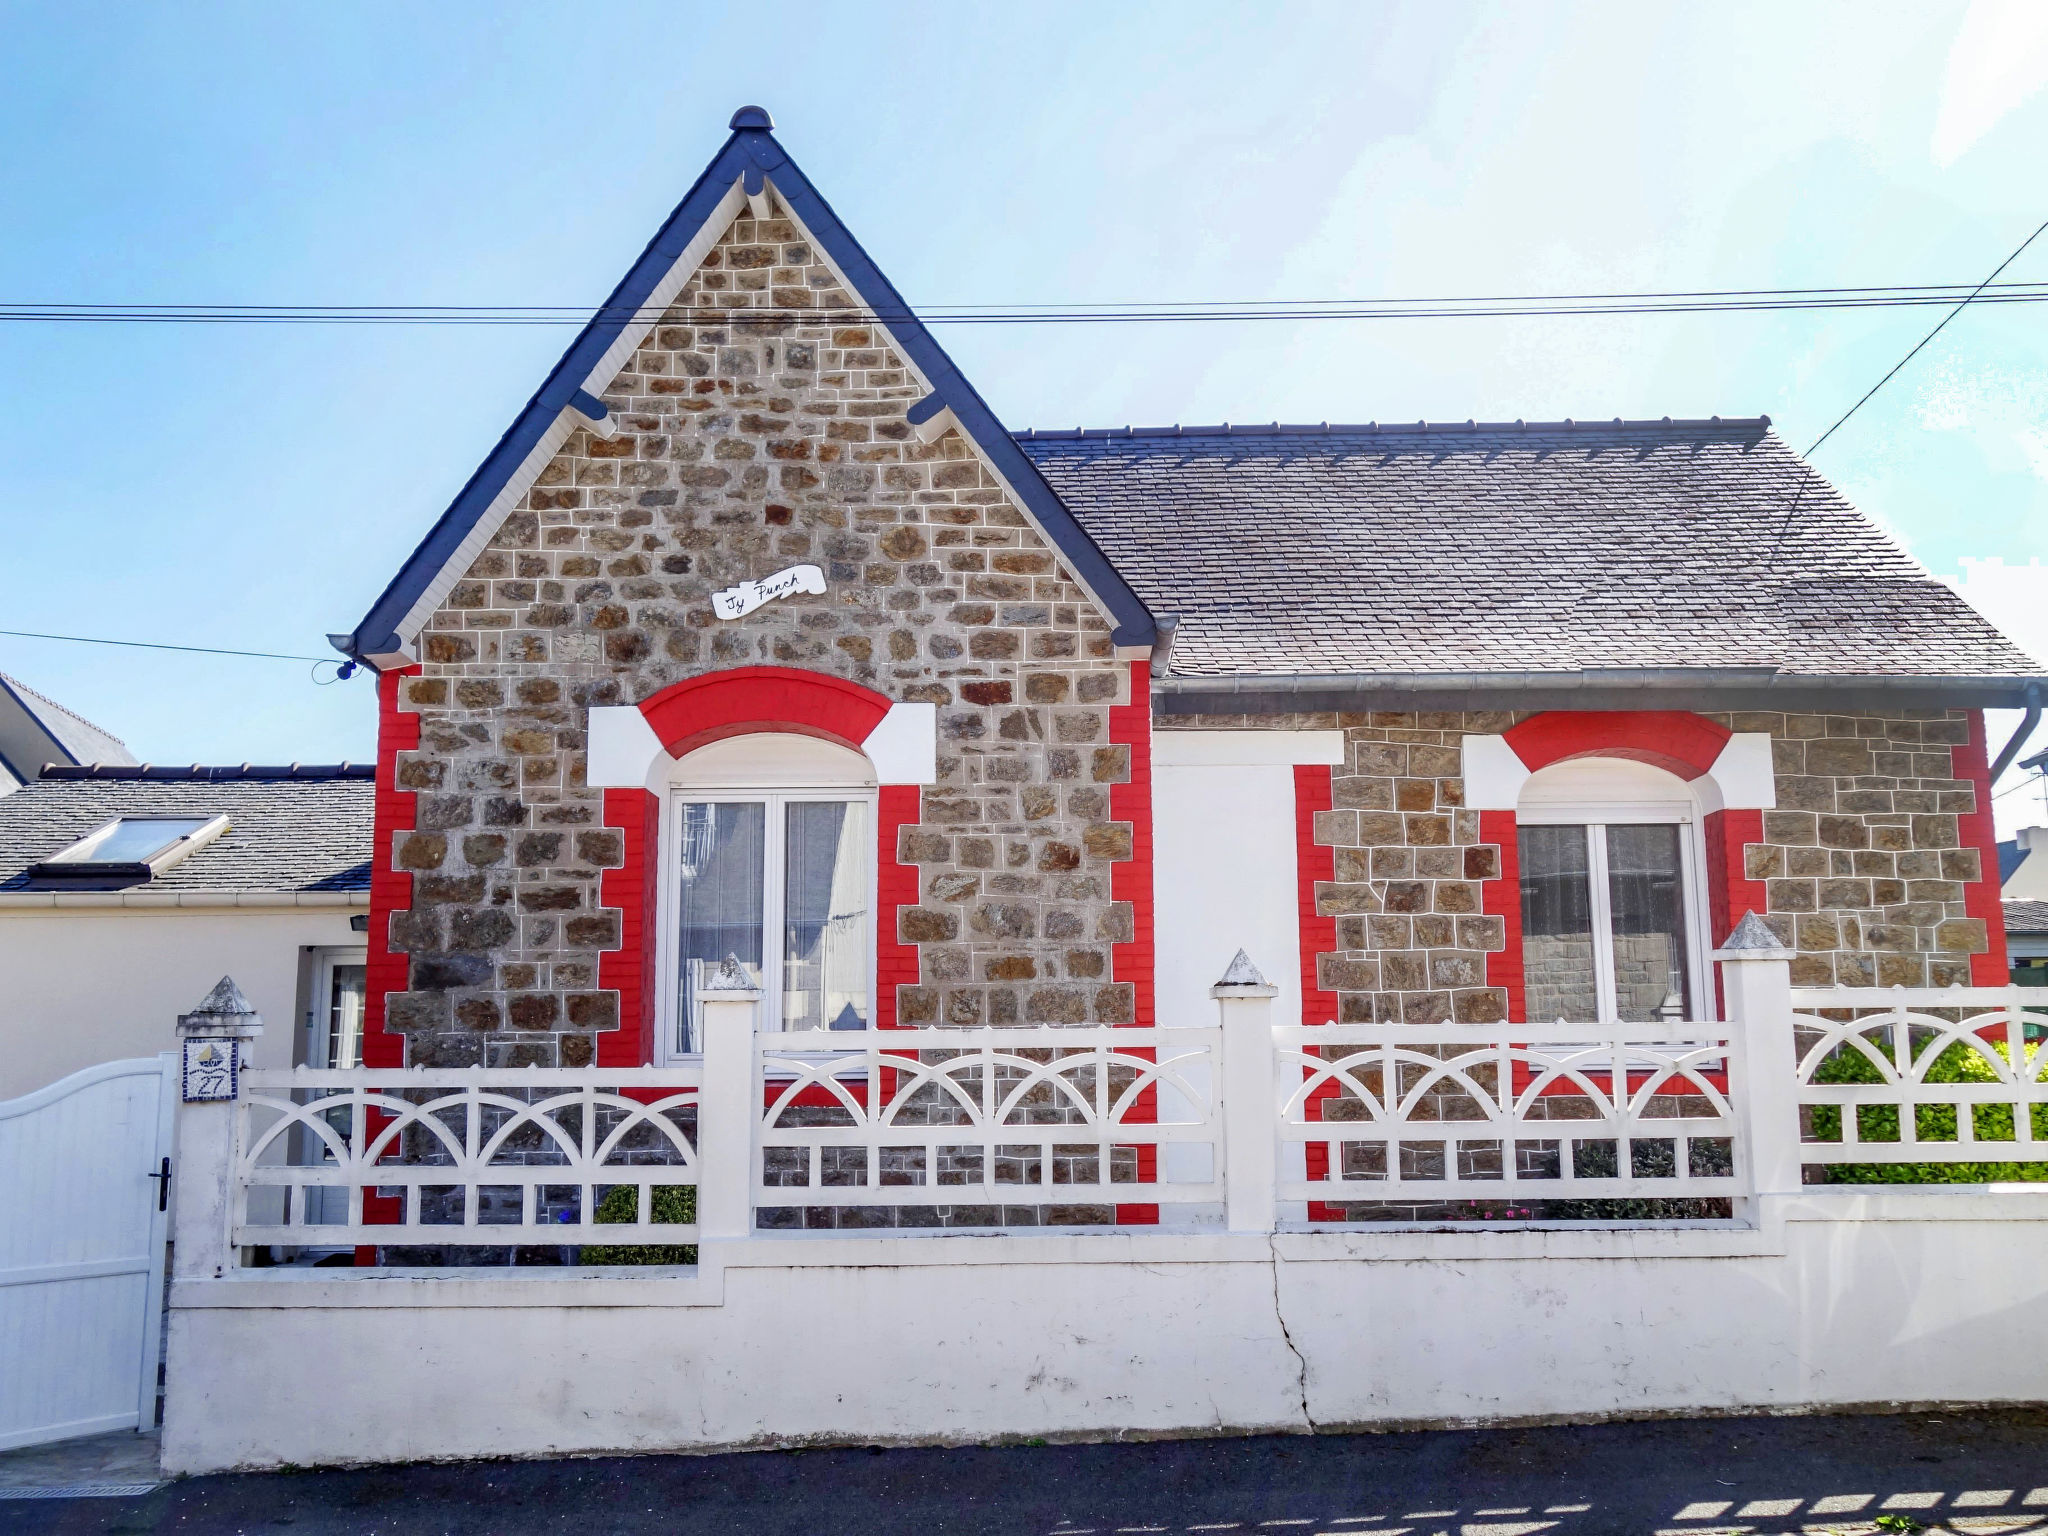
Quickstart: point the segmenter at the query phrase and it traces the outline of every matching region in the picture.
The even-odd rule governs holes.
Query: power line
[[[853,324],[915,319],[927,324],[991,325],[1586,317],[1667,314],[1792,312],[1928,306],[1957,303],[2033,303],[2048,300],[2048,282],[1957,284],[1448,297],[1031,304],[937,304],[921,311],[786,305],[678,308],[526,305],[296,305],[0,302],[0,321],[16,323],[118,324],[581,326],[598,319],[686,324],[773,323]]]
[[[1980,283],[1973,289],[1862,396],[1815,440],[1801,457],[1807,460],[1916,356],[1955,318],[1994,285],[1995,281],[2048,227],[2047,220],[2031,233]],[[1767,563],[1774,562],[1808,486],[1816,478],[1809,464],[1775,537]]]
[[[200,647],[174,644],[0,629],[0,635],[44,640],[203,654],[298,661],[303,662],[340,664],[344,659],[334,655],[319,657],[223,648]]]

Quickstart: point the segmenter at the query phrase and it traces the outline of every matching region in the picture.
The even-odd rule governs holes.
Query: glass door
[[[796,790],[776,793],[678,794],[672,816],[677,994],[671,1052],[690,1055],[702,1049],[700,987],[730,955],[764,995],[761,1026],[768,1030],[865,1030],[872,1019],[872,812],[867,797]]]
[[[306,1014],[300,1062],[315,1070],[348,1069],[360,1066],[366,991],[366,955],[357,950],[323,950],[314,953],[309,1004]],[[305,1191],[306,1221],[327,1226],[347,1223],[348,1189],[310,1186]],[[318,1138],[301,1128],[294,1128],[291,1156],[295,1166],[315,1166],[332,1161],[332,1155]],[[328,1111],[328,1120],[337,1134],[345,1138],[349,1132],[349,1111],[345,1108]]]

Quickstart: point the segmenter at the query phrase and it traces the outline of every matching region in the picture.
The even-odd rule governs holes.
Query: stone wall
[[[1985,923],[1966,911],[1966,885],[1984,878],[1981,850],[1964,846],[1960,818],[1976,809],[1976,788],[1957,769],[1953,754],[1971,739],[1967,712],[1899,711],[1880,716],[1741,712],[1704,715],[1730,730],[1772,736],[1779,808],[1762,814],[1762,840],[1745,844],[1736,878],[1760,882],[1766,922],[1798,951],[1792,977],[1796,985],[1946,985],[1971,982],[1970,956],[1990,947]],[[1509,1016],[1501,959],[1509,940],[1504,912],[1519,912],[1518,894],[1503,891],[1501,846],[1483,839],[1481,815],[1464,806],[1460,743],[1464,734],[1499,734],[1528,716],[1501,712],[1377,713],[1165,718],[1156,729],[1343,729],[1347,742],[1346,761],[1332,772],[1332,809],[1315,815],[1314,840],[1332,848],[1335,879],[1315,883],[1315,909],[1335,919],[1336,948],[1317,959],[1319,984],[1337,994],[1342,1022],[1492,1022]]]
[[[407,1035],[412,1064],[589,1062],[595,1033],[618,1026],[618,996],[597,986],[598,954],[621,943],[620,912],[599,905],[599,875],[622,860],[621,834],[602,825],[601,796],[583,781],[587,708],[639,701],[686,677],[753,664],[807,668],[940,708],[940,772],[894,854],[918,870],[920,902],[899,912],[899,939],[921,947],[921,980],[897,995],[902,1023],[1123,1022],[1133,1018],[1133,984],[1112,977],[1111,945],[1133,937],[1132,904],[1111,899],[1110,865],[1133,855],[1133,825],[1110,818],[1110,785],[1130,779],[1130,749],[1110,739],[1109,710],[1130,692],[1103,619],[956,432],[922,446],[904,416],[922,392],[877,327],[743,318],[746,308],[854,307],[790,224],[739,219],[604,396],[620,427],[614,438],[575,433],[434,615],[400,700],[421,716],[420,749],[399,757],[398,788],[417,793],[417,830],[397,840],[396,864],[415,874],[413,909],[391,916],[391,944],[411,957],[409,988],[388,998],[388,1026]],[[715,619],[710,592],[806,560],[825,567],[828,593],[785,598],[733,623]],[[732,308],[729,325],[682,323],[697,308]]]

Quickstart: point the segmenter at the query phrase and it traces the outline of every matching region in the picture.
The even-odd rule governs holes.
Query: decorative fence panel
[[[1221,1204],[1218,1081],[1222,1037],[1219,1028],[1094,1028],[935,1029],[763,1034],[754,1039],[763,1107],[757,1130],[755,1203],[764,1226],[779,1224],[772,1212],[811,1208],[895,1208],[894,1224],[921,1224],[943,1209],[953,1225],[1000,1225],[1017,1206],[1051,1207],[1046,1223],[1101,1221],[1074,1208]]]
[[[2048,1056],[2040,1048],[2048,1033],[2048,997],[2020,988],[1896,989],[1880,992],[1864,989],[1794,989],[1792,996],[1803,1162],[1829,1164],[2026,1162],[2048,1160]]]
[[[601,1244],[606,1246],[685,1245],[695,1240],[697,1069],[680,1066],[636,1069],[385,1069],[245,1071],[235,1114],[238,1187],[232,1242],[248,1246]]]
[[[1282,1145],[1302,1148],[1284,1163],[1277,1194],[1282,1201],[1308,1201],[1312,1219],[1336,1219],[1328,1206],[1351,1203],[1725,1198],[1747,1193],[1744,1134],[1730,1102],[1728,1072],[1736,1038],[1729,1025],[1685,1023],[1608,1025],[1561,1023],[1430,1029],[1401,1025],[1284,1026],[1276,1028]]]

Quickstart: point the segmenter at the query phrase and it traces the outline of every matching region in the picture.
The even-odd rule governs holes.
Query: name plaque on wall
[[[812,563],[792,567],[765,578],[741,583],[714,593],[711,600],[718,618],[729,620],[741,618],[767,603],[798,592],[822,596],[827,591],[822,569]]]

